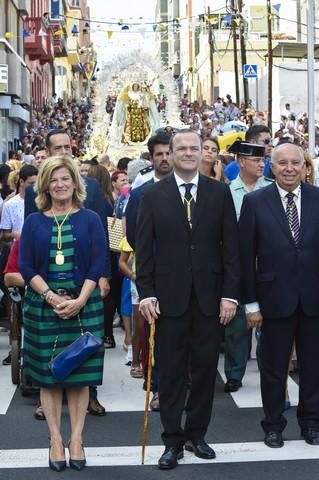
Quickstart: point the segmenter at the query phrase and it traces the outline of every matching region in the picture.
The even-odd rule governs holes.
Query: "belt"
[[[59,280],[74,279],[74,275],[73,272],[49,272],[47,276],[48,280]]]

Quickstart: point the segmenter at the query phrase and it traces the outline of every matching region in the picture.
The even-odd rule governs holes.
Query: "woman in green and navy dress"
[[[103,273],[106,257],[106,244],[105,235],[100,218],[92,211],[81,208],[85,197],[85,187],[74,161],[68,156],[50,157],[41,167],[36,182],[38,212],[30,215],[25,221],[20,242],[19,265],[21,273],[27,286],[24,308],[24,365],[26,375],[36,384],[40,386],[40,397],[50,433],[49,467],[60,472],[66,466],[63,440],[60,429],[63,389],[67,395],[71,426],[71,434],[69,442],[70,460],[70,467],[80,471],[86,464],[82,443],[82,434],[89,397],[89,386],[102,384],[104,352],[103,348],[91,357],[61,383],[57,382],[51,374],[48,364],[52,354],[54,342],[57,338],[56,355],[80,336],[79,315],[84,330],[103,338],[103,305],[96,283]]]

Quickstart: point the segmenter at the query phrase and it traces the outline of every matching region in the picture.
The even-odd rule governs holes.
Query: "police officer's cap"
[[[261,145],[253,144],[244,141],[238,140],[237,140],[226,150],[230,153],[233,153],[238,155],[252,157],[264,157],[265,155],[265,147]]]

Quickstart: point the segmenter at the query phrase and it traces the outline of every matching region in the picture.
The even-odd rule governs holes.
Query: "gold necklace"
[[[186,210],[187,218],[190,228],[192,228],[192,222],[191,209],[191,205],[194,200],[193,196],[188,200],[186,199],[184,195],[182,195],[182,199],[185,206],[185,201],[186,203]]]
[[[54,212],[53,208],[51,208],[51,212],[54,218],[55,222],[57,226],[57,250],[55,259],[55,263],[58,265],[63,265],[65,261],[64,256],[64,254],[62,250],[62,228],[64,223],[72,211],[73,207],[71,207],[69,211],[66,214],[61,223],[59,223]]]

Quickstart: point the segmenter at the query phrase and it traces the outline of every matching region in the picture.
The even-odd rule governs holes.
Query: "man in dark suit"
[[[84,207],[95,211],[100,217],[103,225],[107,226],[107,213],[105,207],[106,203],[103,195],[96,180],[87,176],[85,179],[87,197],[84,202]],[[46,138],[46,148],[49,156],[67,155],[72,156],[72,148],[69,135],[62,129],[56,129],[50,131]],[[88,412],[97,416],[104,416],[106,413],[105,408],[98,402],[97,397],[96,387],[90,387],[90,400],[88,408]],[[99,283],[100,293],[103,298],[108,295],[110,288],[109,284],[110,270],[110,261],[108,251],[107,253],[107,263],[106,261],[104,276],[100,278]],[[30,214],[38,210],[35,203],[36,193],[32,185],[25,192],[25,218]],[[44,419],[41,405],[38,405],[34,415],[38,419]],[[106,229],[107,246],[108,244],[108,234]]]
[[[204,439],[211,416],[220,340],[224,326],[233,318],[237,306],[239,276],[238,233],[234,205],[228,186],[199,174],[198,169],[201,158],[201,138],[194,132],[184,129],[170,139],[170,155],[173,163],[174,173],[144,190],[139,208],[136,237],[137,283],[141,312],[150,323],[156,319],[159,354],[159,393],[161,418],[164,429],[162,438],[166,448],[158,462],[161,469],[175,468],[183,454],[183,447],[202,458],[210,459],[215,458],[215,453],[207,444]],[[189,375],[191,379],[191,386],[186,406],[185,405]],[[182,428],[182,416],[185,406],[186,420]]]
[[[318,267],[319,263],[318,243],[319,239],[319,189],[301,182],[305,173],[304,156],[301,148],[288,142],[275,148],[273,152],[272,167],[276,182],[266,188],[247,194],[244,198],[240,219],[240,228],[242,271],[242,300],[245,304],[248,327],[262,326],[260,343],[261,355],[261,392],[265,417],[261,423],[265,433],[264,441],[267,446],[275,448],[283,446],[282,432],[287,422],[283,415],[288,367],[294,341],[296,342],[300,379],[299,386],[300,390],[297,416],[302,435],[307,443],[319,446],[319,371],[317,367],[319,334],[319,305],[318,301],[319,283]]]

